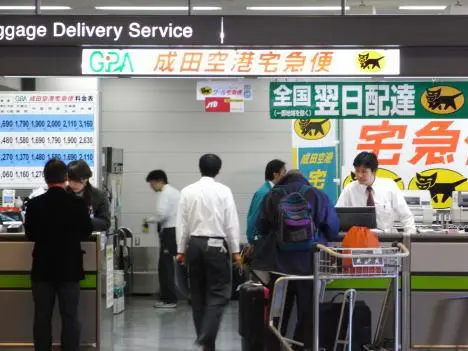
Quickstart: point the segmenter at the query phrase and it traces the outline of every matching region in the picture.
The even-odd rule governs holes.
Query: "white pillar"
[[[445,12],[450,15],[468,15],[468,5],[460,5],[462,6],[455,5],[451,5],[449,6],[448,6]]]

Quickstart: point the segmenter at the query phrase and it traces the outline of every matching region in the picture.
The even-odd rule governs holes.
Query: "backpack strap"
[[[305,197],[306,193],[312,190],[313,188],[313,187],[307,184],[303,184],[299,190],[299,193]]]

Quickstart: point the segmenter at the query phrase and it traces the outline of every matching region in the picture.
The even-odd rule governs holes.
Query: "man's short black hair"
[[[163,184],[168,184],[168,180],[167,175],[164,170],[154,170],[150,172],[149,173],[146,178],[146,182],[155,181],[162,181],[165,183]]]
[[[285,162],[282,161],[278,159],[274,159],[267,164],[265,171],[265,179],[271,181],[274,179],[274,173],[280,173],[281,171],[285,166]]]
[[[68,170],[67,169],[67,165],[62,161],[58,159],[54,158],[49,160],[46,164],[44,168],[44,179],[47,184],[61,184],[66,182],[68,178],[67,177]]]
[[[215,178],[218,175],[222,165],[222,161],[221,161],[220,157],[214,154],[205,154],[200,158],[199,163],[199,168],[202,176]]]
[[[372,172],[375,172],[378,168],[378,161],[377,157],[374,153],[368,152],[360,152],[355,158],[353,164],[354,167],[359,167],[361,166],[365,168],[371,169]]]

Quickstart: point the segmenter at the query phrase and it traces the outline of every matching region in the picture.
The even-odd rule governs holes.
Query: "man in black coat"
[[[52,339],[52,327],[51,323],[56,296],[57,295],[62,324],[61,337],[61,349],[65,351],[78,351],[80,340],[80,324],[78,318],[78,309],[80,290],[80,280],[84,279],[82,241],[86,240],[92,234],[92,223],[84,200],[66,192],[67,178],[67,166],[60,160],[52,159],[44,167],[44,177],[48,187],[47,192],[30,200],[27,205],[25,220],[25,230],[27,238],[34,243],[33,260],[31,276],[32,282],[32,290],[35,308],[34,317],[34,342],[36,351],[51,351]]]

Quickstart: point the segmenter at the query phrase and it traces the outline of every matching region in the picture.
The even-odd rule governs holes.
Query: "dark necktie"
[[[373,196],[373,190],[371,186],[368,186],[367,189],[368,194],[367,201],[367,206],[374,207],[375,205],[374,199]]]

